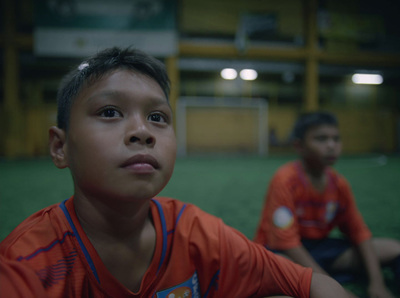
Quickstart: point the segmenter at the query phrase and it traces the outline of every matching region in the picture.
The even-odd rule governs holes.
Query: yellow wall
[[[241,1],[223,0],[216,1],[214,0],[186,0],[181,3],[181,10],[179,22],[181,32],[189,34],[228,35],[235,35],[241,17],[244,13],[271,14],[276,15],[278,19],[278,30],[281,35],[290,37],[303,35],[302,5],[302,1],[294,0],[270,0],[266,1],[252,0]]]
[[[15,131],[16,135],[11,136],[7,132],[7,122],[2,120],[1,124],[0,137],[2,141],[0,143],[0,156],[6,156],[12,158],[46,156],[48,155],[48,131],[49,127],[56,124],[56,105],[44,105],[39,107],[22,109],[19,114],[22,119],[21,123]],[[5,120],[4,110],[0,110],[0,117]]]
[[[256,111],[231,109],[226,110],[212,109],[193,109],[187,111],[187,146],[189,154],[193,152],[218,152],[257,153],[258,135],[258,116]],[[388,111],[383,110],[379,112],[373,109],[364,108],[355,110],[331,109],[325,109],[336,114],[339,122],[343,145],[343,154],[355,154],[377,152],[389,153],[394,151],[396,147],[395,134],[396,136],[395,115]],[[275,128],[278,137],[281,142],[287,142],[299,110],[294,108],[269,107],[268,118],[268,128]],[[281,151],[290,152],[291,146],[280,148],[270,148],[270,153],[276,153]]]
[[[256,153],[258,148],[258,110],[231,108],[204,108],[190,109],[187,110],[187,148],[188,152],[229,152],[252,153]]]
[[[396,147],[396,123],[395,114],[388,110],[383,110],[379,111],[372,109],[365,109],[349,110],[351,111],[341,110],[336,110],[335,112],[339,120],[344,149],[344,152],[349,153],[380,152],[393,152]]]
[[[49,127],[56,124],[56,106],[44,106],[37,108],[33,108],[26,111],[25,128],[26,135],[25,138],[26,142],[25,153],[29,156],[39,156],[48,155],[48,131]]]

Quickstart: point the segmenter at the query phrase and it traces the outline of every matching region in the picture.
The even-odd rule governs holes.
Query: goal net
[[[180,97],[177,102],[176,117],[176,127],[178,150],[178,156],[185,156],[192,153],[198,154],[205,153],[233,153],[267,155],[268,151],[268,105],[266,100],[262,98],[229,98],[207,97]]]

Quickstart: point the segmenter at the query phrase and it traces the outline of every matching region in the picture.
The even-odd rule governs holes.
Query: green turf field
[[[161,195],[170,196],[188,202],[196,204],[204,210],[221,218],[228,224],[243,232],[247,237],[252,238],[259,218],[268,181],[279,166],[293,158],[288,156],[282,157],[192,157],[177,160],[173,176],[168,186],[162,191]],[[72,182],[68,170],[59,170],[52,163],[50,159],[44,159],[9,161],[0,159],[0,241],[4,238],[18,223],[34,212],[48,205],[59,202],[69,197],[72,193]],[[400,239],[400,157],[388,157],[376,155],[356,157],[343,157],[334,168],[347,177],[353,189],[359,207],[367,223],[375,236],[382,236]]]

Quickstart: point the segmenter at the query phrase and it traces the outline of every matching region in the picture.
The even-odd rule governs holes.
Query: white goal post
[[[262,98],[255,98],[233,97],[226,98],[212,97],[180,97],[177,102],[176,111],[176,128],[178,152],[178,156],[186,156],[188,152],[187,147],[187,137],[188,129],[187,125],[188,121],[188,108],[206,108],[211,109],[215,108],[230,109],[241,109],[243,110],[248,109],[255,110],[257,117],[257,151],[258,155],[263,156],[268,155],[268,104],[266,100]]]

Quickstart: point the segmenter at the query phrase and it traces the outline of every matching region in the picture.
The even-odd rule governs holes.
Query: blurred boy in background
[[[368,290],[370,297],[393,297],[385,284],[380,265],[394,265],[397,283],[400,283],[400,242],[392,239],[373,238],[358,209],[348,182],[331,167],[339,157],[342,147],[337,119],[333,114],[322,112],[301,114],[294,127],[294,144],[299,156],[299,160],[288,163],[277,170],[270,183],[261,217],[254,241],[260,243],[270,250],[282,254],[297,263],[307,267],[311,267],[316,272],[332,275],[340,281],[347,276],[340,273],[365,271],[369,279],[369,285]],[[335,226],[339,228],[346,238],[330,238],[329,234]]]

